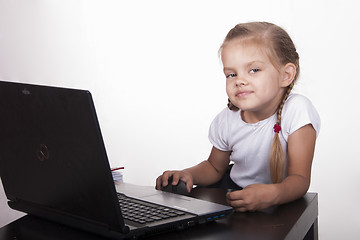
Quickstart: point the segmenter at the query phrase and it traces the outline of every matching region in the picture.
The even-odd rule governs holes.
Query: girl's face
[[[284,93],[285,88],[288,84],[284,84],[282,70],[278,71],[272,64],[266,54],[255,44],[242,44],[240,40],[232,40],[223,47],[221,55],[224,69],[224,73],[226,77],[226,88],[227,94],[232,104],[242,110],[242,114],[243,120],[250,123],[254,123],[266,119],[275,113]]]

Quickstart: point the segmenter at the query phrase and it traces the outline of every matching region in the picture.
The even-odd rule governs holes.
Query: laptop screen
[[[104,223],[116,229],[120,229],[123,224],[120,214],[120,209],[116,201],[116,194],[109,165],[106,154],[91,95],[88,91],[3,82],[0,83],[0,174],[6,194],[10,200],[70,215],[77,216],[92,221]]]

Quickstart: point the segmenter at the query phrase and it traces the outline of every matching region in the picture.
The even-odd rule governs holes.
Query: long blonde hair
[[[250,22],[237,25],[229,31],[220,49],[220,53],[226,43],[234,39],[245,39],[251,42],[262,45],[271,62],[277,70],[278,69],[288,63],[293,63],[296,68],[296,73],[293,81],[287,88],[277,109],[277,120],[276,125],[281,126],[281,115],[283,107],[300,73],[299,57],[294,44],[290,37],[285,30],[274,24],[266,22]],[[281,127],[278,128],[275,132],[270,153],[270,171],[272,182],[277,183],[281,182],[283,179],[285,164],[285,155],[280,142],[279,135],[279,130]],[[234,111],[240,110],[236,106],[231,103],[230,99],[228,99],[228,108]]]

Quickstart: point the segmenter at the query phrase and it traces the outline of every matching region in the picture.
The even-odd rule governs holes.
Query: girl
[[[184,181],[189,192],[194,184],[200,186],[214,186],[240,190],[227,193],[227,202],[237,211],[252,211],[264,209],[273,205],[286,203],[299,198],[307,192],[310,184],[311,168],[316,138],[320,128],[320,119],[318,113],[308,99],[298,94],[292,94],[291,91],[299,75],[299,57],[295,47],[289,35],[281,28],[273,24],[264,22],[252,22],[237,25],[228,33],[219,51],[226,80],[226,90],[228,97],[228,107],[218,114],[211,124],[209,132],[209,139],[213,145],[209,158],[196,166],[180,171],[166,171],[156,179],[156,188],[160,189],[168,184],[168,177],[173,176],[172,184],[176,185],[179,180]],[[227,171],[230,161],[234,162],[231,171]]]

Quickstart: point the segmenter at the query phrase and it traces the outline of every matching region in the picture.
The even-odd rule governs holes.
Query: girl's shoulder
[[[291,93],[287,99],[284,105],[282,114],[285,115],[295,115],[308,112],[316,113],[317,115],[317,111],[316,109],[310,100],[310,99],[303,95],[295,93]]]
[[[288,97],[285,103],[284,107],[288,105],[292,106],[293,105],[312,105],[311,101],[305,96],[297,93],[291,93]]]
[[[211,127],[216,128],[224,128],[228,129],[235,124],[237,124],[240,122],[242,122],[240,114],[240,109],[239,111],[235,111],[231,110],[227,107],[220,112],[219,112],[213,120],[211,126]]]
[[[282,113],[282,125],[283,125],[293,129],[289,132],[292,132],[303,125],[311,123],[318,134],[321,124],[320,117],[316,109],[310,100],[310,99],[303,95],[295,93],[289,94],[289,96],[284,105]]]
[[[222,122],[223,123],[228,123],[234,121],[238,121],[239,119],[241,120],[240,114],[240,110],[237,111],[231,110],[227,107],[222,110],[222,111],[218,113],[214,120],[215,121],[219,122],[218,123]]]

